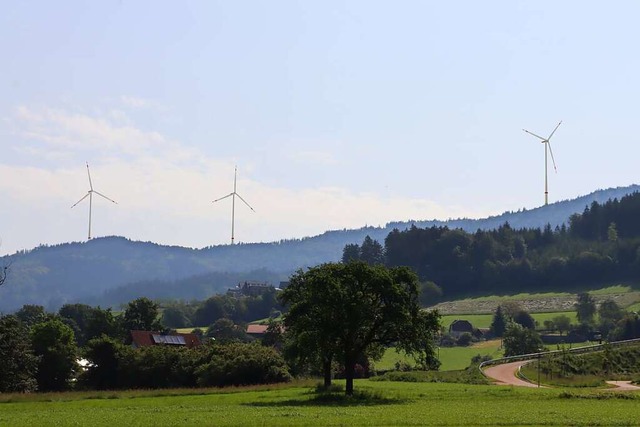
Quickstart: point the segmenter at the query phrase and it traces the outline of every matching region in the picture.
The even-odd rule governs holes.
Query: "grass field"
[[[495,359],[503,354],[500,348],[500,340],[492,340],[478,343],[469,347],[442,347],[437,350],[441,364],[440,371],[448,371],[464,369],[470,365],[472,357],[479,355],[488,355]],[[413,359],[406,356],[402,353],[397,352],[395,348],[388,348],[382,359],[374,364],[377,370],[387,370],[394,369],[397,361],[406,363],[410,365],[415,365]]]
[[[473,426],[517,425],[576,426],[586,425],[609,426],[637,425],[640,418],[640,394],[596,391],[545,389],[530,389],[494,386],[433,383],[406,383],[357,380],[355,398],[347,399],[341,395],[319,396],[312,392],[311,387],[298,384],[282,387],[222,390],[203,390],[196,394],[162,395],[158,392],[93,393],[88,395],[77,394],[19,395],[12,401],[12,395],[0,396],[0,425],[16,426],[52,426],[81,425],[106,426],[126,425],[145,426],[181,425],[252,426],[296,426],[337,425],[360,426],[368,425]]]

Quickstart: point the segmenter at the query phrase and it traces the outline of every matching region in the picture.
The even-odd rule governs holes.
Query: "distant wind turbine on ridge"
[[[231,244],[234,245],[234,235],[235,213],[235,198],[236,196],[249,207],[254,213],[255,211],[237,192],[237,167],[236,165],[234,175],[234,183],[233,192],[225,196],[212,201],[212,203],[215,203],[231,196],[232,200],[232,216],[231,237]]]
[[[115,204],[118,203],[108,197],[97,191],[93,189],[88,162],[87,161],[86,167],[87,165],[87,170],[90,189],[88,191],[86,195],[73,205],[70,207],[73,208],[80,203],[89,196],[89,215],[88,236],[88,240],[92,239],[91,238],[91,234],[92,212],[92,199],[94,193],[111,202]]]
[[[557,169],[550,143],[550,140],[558,128],[562,124],[562,120],[558,124],[547,138],[544,138],[536,134],[525,129],[521,129],[525,132],[541,140],[542,143],[545,144],[545,199],[545,205],[548,205],[548,153],[550,153],[554,169],[557,174]]]

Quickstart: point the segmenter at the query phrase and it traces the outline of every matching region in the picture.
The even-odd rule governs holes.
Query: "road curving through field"
[[[531,360],[526,360],[524,361],[520,361],[503,364],[501,364],[484,369],[484,374],[488,377],[494,380],[496,385],[505,385],[525,387],[538,387],[538,385],[523,380],[517,377],[517,371],[524,365],[533,361]]]

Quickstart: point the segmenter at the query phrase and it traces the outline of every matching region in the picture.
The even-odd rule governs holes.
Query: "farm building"
[[[133,330],[130,331],[132,347],[137,348],[158,345],[183,346],[191,348],[201,345],[201,341],[197,335],[192,333],[179,333],[163,334],[159,332]]]
[[[474,330],[473,326],[470,321],[464,320],[454,320],[449,327],[449,331],[450,335],[457,337],[464,333],[468,333],[473,334]]]

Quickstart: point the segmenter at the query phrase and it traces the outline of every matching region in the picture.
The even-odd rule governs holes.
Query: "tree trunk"
[[[350,360],[345,360],[345,378],[346,382],[345,393],[348,397],[353,395],[353,386],[355,371],[355,362]]]
[[[330,358],[326,359],[326,357],[323,362],[324,385],[324,389],[329,389],[331,387],[332,381],[332,359]]]

